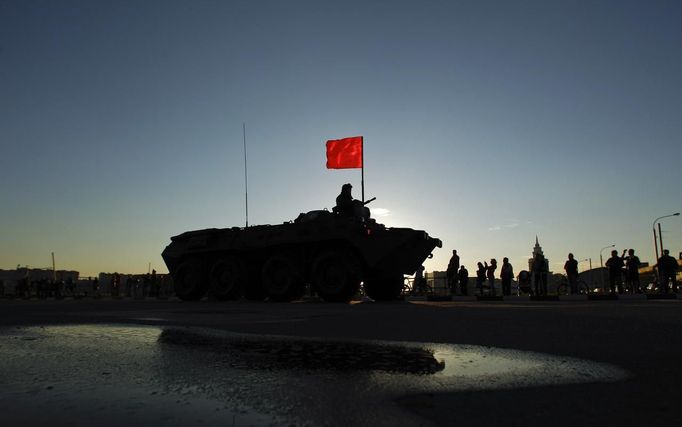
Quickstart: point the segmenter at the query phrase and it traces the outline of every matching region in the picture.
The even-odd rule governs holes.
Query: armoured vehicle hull
[[[345,216],[325,211],[313,211],[301,215],[295,221],[278,225],[263,225],[244,228],[208,229],[191,231],[172,237],[162,256],[173,278],[176,294],[183,300],[198,300],[208,292],[212,297],[223,300],[244,298],[256,300],[290,301],[302,297],[307,284],[326,301],[348,301],[357,293],[362,282],[367,295],[376,300],[390,300],[398,297],[402,289],[404,274],[413,274],[436,247],[442,247],[441,240],[431,237],[424,231],[405,228],[387,228],[371,219]]]

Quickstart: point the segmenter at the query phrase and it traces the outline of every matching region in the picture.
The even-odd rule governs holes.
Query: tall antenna
[[[243,137],[244,159],[244,164],[245,186],[245,204],[246,220],[245,224],[248,229],[248,186],[247,163],[247,158],[246,139],[245,122],[243,122]]]
[[[52,261],[53,277],[53,282],[57,283],[56,282],[56,271],[55,256],[54,252],[51,253],[52,257]]]

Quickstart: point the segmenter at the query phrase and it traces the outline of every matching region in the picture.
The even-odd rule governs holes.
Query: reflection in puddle
[[[443,370],[444,364],[435,358],[432,350],[416,346],[393,345],[368,342],[348,342],[309,340],[291,338],[287,339],[237,335],[227,336],[201,334],[182,329],[166,329],[159,335],[159,342],[163,344],[176,344],[208,348],[228,354],[234,358],[234,366],[258,369],[326,370],[341,371],[380,371],[394,373],[417,374],[431,374]]]
[[[150,424],[179,425],[203,424],[252,425],[422,425],[422,419],[397,407],[392,401],[397,397],[420,393],[497,389],[588,382],[610,382],[625,379],[629,373],[615,366],[576,359],[512,350],[461,345],[371,341],[346,341],[239,334],[196,328],[91,325],[36,328],[0,329],[0,346],[3,356],[0,371],[3,387],[0,391],[0,406],[17,408],[10,415],[10,424],[33,424],[78,418],[91,424],[107,421],[110,425],[126,425],[131,415]]]
[[[628,376],[627,372],[614,366],[578,359],[552,356],[546,354],[477,346],[404,342],[340,341],[309,338],[239,334],[220,331],[179,328],[165,328],[157,338],[161,345],[179,346],[213,352],[232,368],[252,370],[284,370],[301,372],[318,371],[368,373],[370,378],[386,390],[397,387],[396,391],[411,389],[415,391],[435,390],[439,391],[504,388],[599,381],[608,382],[622,380]]]

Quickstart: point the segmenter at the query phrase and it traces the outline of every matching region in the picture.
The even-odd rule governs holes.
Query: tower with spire
[[[536,240],[535,245],[532,252],[532,256],[528,261],[529,271],[532,271],[532,267],[535,257],[539,254],[544,256],[544,254],[541,246],[540,246],[538,237],[536,234]],[[548,272],[549,261],[546,257],[545,259],[546,267]]]

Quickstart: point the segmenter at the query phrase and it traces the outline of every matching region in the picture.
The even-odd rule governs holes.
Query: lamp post
[[[656,218],[652,224],[653,235],[655,250],[655,256],[654,265],[658,262],[659,255],[657,242],[656,235],[656,223],[660,220],[669,217],[675,216],[679,216],[680,214],[678,211],[677,213],[666,215]],[[662,254],[663,248],[662,237],[660,227],[660,222],[659,224],[659,237],[661,252]]]
[[[603,274],[603,269],[604,267],[603,262],[603,258],[602,253],[603,255],[603,250],[606,249],[615,247],[615,244],[611,244],[600,249],[600,263],[601,269],[600,267],[601,285],[602,289],[606,294],[605,290],[605,286]]]

